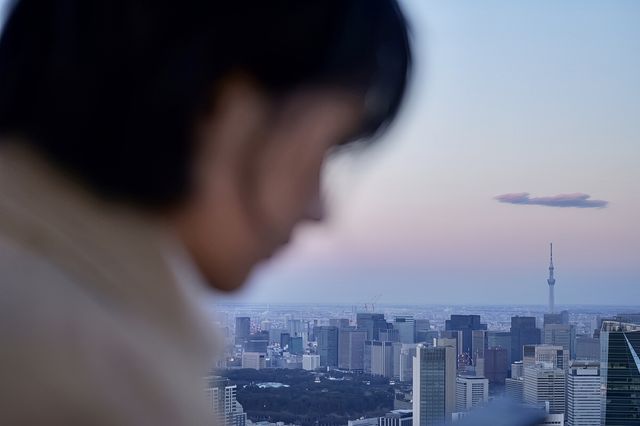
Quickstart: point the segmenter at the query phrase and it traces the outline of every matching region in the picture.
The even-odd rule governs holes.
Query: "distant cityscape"
[[[637,305],[625,307],[556,305],[552,245],[547,283],[549,306],[406,306],[377,304],[376,298],[359,306],[336,305],[216,305],[216,324],[224,343],[224,355],[207,381],[207,396],[221,426],[273,425],[426,426],[459,422],[475,410],[481,410],[495,399],[507,398],[520,409],[540,414],[544,425],[588,426],[593,425],[640,425],[640,309]]]

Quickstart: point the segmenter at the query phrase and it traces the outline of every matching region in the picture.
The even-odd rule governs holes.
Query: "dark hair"
[[[322,85],[344,86],[366,95],[368,115],[359,137],[371,136],[393,120],[404,94],[411,62],[406,22],[395,0],[313,0],[229,1],[98,0],[17,0],[0,41],[0,135],[18,134],[66,170],[76,175],[101,195],[162,206],[178,201],[187,191],[192,151],[192,131],[197,118],[211,105],[215,85],[236,71],[253,78],[267,93],[282,94],[303,86]]]

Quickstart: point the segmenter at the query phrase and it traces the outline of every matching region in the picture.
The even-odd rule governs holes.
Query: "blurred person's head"
[[[406,87],[411,58],[406,24],[395,0],[238,1],[62,0],[57,1],[19,0],[9,17],[0,44],[0,135],[25,142],[103,199],[126,203],[169,222],[207,279],[220,289],[231,290],[242,283],[253,266],[287,242],[296,223],[321,219],[320,172],[326,154],[334,147],[374,137],[392,121],[397,112]]]

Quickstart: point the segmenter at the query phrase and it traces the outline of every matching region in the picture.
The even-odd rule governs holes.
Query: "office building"
[[[443,332],[443,334],[447,334],[454,337],[440,337],[435,340],[435,346],[448,346],[454,348],[456,356],[456,361],[461,352],[461,345],[462,347],[461,339],[462,333],[458,331],[451,331],[447,332]]]
[[[206,378],[206,396],[208,404],[212,411],[215,424],[221,426],[245,426],[247,421],[247,415],[244,411],[242,406],[236,399],[237,385],[230,385],[227,379],[217,376],[210,376]]]
[[[348,328],[344,328],[339,331],[339,349],[338,368],[351,371],[358,371],[362,372],[364,369],[364,358],[365,342],[367,334],[365,330],[358,330],[354,327],[350,327]]]
[[[511,378],[522,378],[524,375],[524,366],[522,361],[517,361],[519,362],[512,363],[511,366]]]
[[[485,355],[482,363],[483,367],[482,375],[489,380],[490,383],[503,385],[508,375],[509,366],[508,361],[508,354],[506,348],[496,347],[489,348],[485,351]]]
[[[476,366],[477,360],[479,358],[485,358],[485,352],[488,347],[488,332],[485,330],[472,330],[472,349],[471,357],[473,361],[473,365]]]
[[[429,319],[415,319],[415,325],[416,333],[415,342],[417,343],[426,342],[433,345],[433,338],[438,337],[437,330],[431,330],[430,323]],[[433,334],[435,331],[435,337]]]
[[[288,347],[290,339],[290,333],[288,332],[281,332],[280,335],[280,347],[284,349],[284,348]]]
[[[263,331],[270,331],[272,325],[271,321],[267,320],[264,320],[260,322],[260,330]]]
[[[303,325],[302,320],[298,319],[287,319],[287,329],[291,337],[292,336],[301,336],[303,331]]]
[[[413,426],[426,426],[439,425],[450,419],[455,406],[456,351],[452,346],[438,346],[434,347],[420,344],[416,348],[416,357],[414,358],[413,375]]]
[[[487,339],[487,347],[501,347],[507,349],[507,360],[508,364],[512,364],[511,355],[511,333],[504,331],[486,331]]]
[[[640,313],[620,313],[615,316],[615,320],[621,322],[632,324],[640,325]]]
[[[565,370],[559,368],[555,368],[551,363],[540,363],[530,366],[524,365],[524,387],[523,398],[525,403],[537,406],[548,402],[549,406],[549,413],[554,414],[560,414],[565,412]]]
[[[543,317],[543,325],[554,324],[569,325],[569,312],[566,310],[564,310],[559,313],[545,313]]]
[[[416,354],[416,344],[408,345],[410,344],[401,344],[400,354],[399,361],[399,375],[398,379],[402,382],[411,382],[413,379],[413,359]]]
[[[348,328],[350,327],[350,323],[349,319],[343,318],[339,318],[341,319],[330,319],[329,321],[329,325],[338,327],[340,329]]]
[[[319,355],[311,354],[306,354],[302,356],[302,368],[305,370],[310,371],[314,371],[320,368],[321,368],[320,361],[320,357]]]
[[[456,411],[458,412],[471,410],[479,405],[488,401],[489,393],[489,381],[485,378],[473,376],[466,377],[456,377]]]
[[[588,335],[577,335],[575,342],[575,360],[587,360],[600,361],[600,341],[598,338],[592,337]]]
[[[541,334],[540,329],[536,328],[536,318],[528,316],[515,316],[511,318],[511,328],[510,332],[511,338],[511,357],[510,362],[521,361],[523,356],[523,345],[535,345],[541,343]]]
[[[356,319],[357,325],[358,330],[365,330],[367,333],[367,340],[379,340],[380,338],[379,334],[380,330],[386,330],[389,326],[384,317],[384,314],[372,313],[357,313]]]
[[[563,369],[565,370],[569,368],[569,358],[568,351],[561,346],[545,345],[525,345],[523,349],[523,364],[524,368],[540,363],[550,363],[555,368]]]
[[[640,325],[613,321],[603,321],[600,337],[601,347],[601,383],[604,393],[602,411],[602,425],[606,426],[613,425],[620,426],[640,424]]]
[[[555,414],[547,414],[543,421],[537,424],[536,426],[564,426],[565,424],[565,415],[562,413],[557,413]]]
[[[576,327],[568,324],[549,324],[545,323],[543,330],[543,344],[561,346],[568,351],[571,359],[575,358],[575,349]]]
[[[259,370],[266,368],[266,354],[261,352],[244,352],[242,355],[242,368]]]
[[[238,345],[243,345],[248,339],[250,335],[250,317],[236,317],[235,322],[235,343]]]
[[[589,361],[573,361],[567,374],[567,403],[566,422],[568,426],[600,426],[601,422],[601,393],[600,389],[601,383],[599,362]]]
[[[355,420],[349,420],[347,426],[379,426],[380,418],[378,417],[374,417],[370,418],[362,418]]]
[[[505,396],[515,403],[523,403],[524,383],[524,377],[518,378],[505,378]]]
[[[289,342],[288,349],[289,353],[293,354],[294,355],[302,355],[304,352],[303,337],[299,336],[289,337]]]
[[[334,326],[320,326],[316,328],[316,333],[318,354],[320,355],[320,363],[322,367],[338,367],[338,328]]]
[[[244,351],[249,352],[258,352],[266,354],[269,341],[269,332],[265,331],[250,335],[244,342]]]
[[[472,330],[487,330],[487,325],[480,322],[480,315],[451,315],[450,319],[445,321],[445,331],[460,331],[462,335],[462,344],[459,349],[459,353],[467,353],[470,357],[472,353]]]
[[[385,341],[365,341],[364,354],[364,371],[369,374],[382,376],[390,378],[393,377],[393,342]]]
[[[388,329],[379,331],[379,339],[377,339],[381,341],[394,342],[399,342],[400,340],[399,331],[395,329],[389,328]]]
[[[393,329],[398,330],[398,342],[406,344],[412,344],[416,342],[416,322],[413,316],[395,316],[393,323]]]
[[[379,426],[412,426],[413,420],[413,414],[411,410],[398,409],[400,410],[394,410],[388,413],[384,416],[379,418]]]

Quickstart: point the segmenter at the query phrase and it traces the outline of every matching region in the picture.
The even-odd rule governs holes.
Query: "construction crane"
[[[371,312],[375,312],[375,304],[379,301],[382,296],[382,294],[378,294],[373,297],[370,303],[365,303],[363,304],[365,313],[366,312],[369,312],[369,306],[371,309],[370,313]]]

